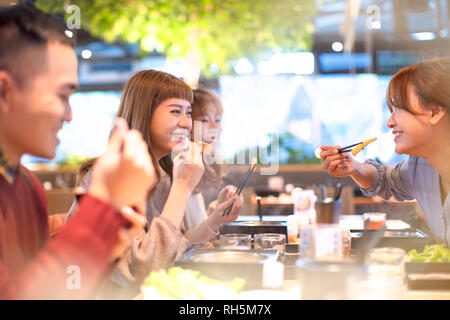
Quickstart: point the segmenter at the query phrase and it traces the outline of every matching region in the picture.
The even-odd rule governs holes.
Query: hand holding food
[[[323,169],[328,171],[329,174],[337,177],[341,177],[350,176],[354,173],[356,161],[347,153],[339,153],[340,146],[320,146],[321,150],[320,154],[323,164]]]
[[[201,151],[202,155],[213,156],[213,145],[210,143],[208,143],[200,141],[201,142],[194,142],[197,144],[201,146]]]
[[[189,142],[185,145],[179,144],[181,145],[175,147],[172,153],[174,155],[173,160],[174,167],[173,170],[173,183],[186,188],[191,191],[198,185],[202,176],[204,171],[204,167],[202,159],[202,146],[193,142]]]
[[[377,139],[376,137],[374,138],[369,139],[358,145],[350,152],[355,156],[363,149],[369,144],[375,141]]]
[[[113,205],[117,208],[134,205],[146,196],[148,192],[156,183],[156,174],[149,155],[147,145],[138,131],[134,130],[129,130],[126,121],[118,117],[115,123],[115,128],[112,134],[106,150],[102,156],[98,158],[94,165],[89,193]]]

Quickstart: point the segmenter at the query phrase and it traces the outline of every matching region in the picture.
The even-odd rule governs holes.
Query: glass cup
[[[266,250],[279,250],[282,255],[285,251],[285,248],[286,238],[285,234],[267,233],[263,233],[261,234],[255,234],[254,239],[254,245],[255,249]]]
[[[376,212],[369,212],[363,214],[363,221],[364,229],[367,230],[374,230],[379,229],[385,226],[386,226],[386,213]]]
[[[387,277],[399,277],[403,278],[405,275],[405,270],[404,257],[406,253],[403,249],[397,248],[385,247],[387,248],[375,248],[370,251],[366,259],[366,262],[368,266],[368,273],[371,275]]]
[[[287,217],[287,227],[288,239],[288,243],[294,244],[295,243],[299,243],[299,231],[301,223],[301,222],[298,215],[296,215],[292,214]]]
[[[220,235],[220,248],[224,250],[247,250],[251,249],[251,235],[249,234],[224,234]]]
[[[318,260],[342,260],[343,256],[343,251],[342,230],[338,224],[317,224],[301,229],[300,232],[300,256],[303,258],[308,258]]]
[[[368,279],[367,281],[369,290],[368,293],[373,293],[371,298],[378,299],[403,299],[406,293],[405,272],[405,264],[404,259],[406,252],[399,248],[393,248],[388,247],[384,248],[373,248],[368,254],[365,261],[367,266]]]
[[[343,229],[342,230],[342,253],[344,258],[348,258],[350,257],[351,243],[351,234],[349,230]]]

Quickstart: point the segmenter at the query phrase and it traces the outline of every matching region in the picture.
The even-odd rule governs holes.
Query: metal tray
[[[222,225],[219,230],[219,234],[238,233],[249,234],[253,236],[259,233],[274,233],[285,234],[287,240],[288,237],[287,230],[287,221],[236,221],[234,222],[230,222]]]
[[[406,262],[405,265],[406,276],[408,288],[412,290],[450,290],[450,263],[444,262],[436,262],[432,263],[420,262]],[[440,274],[448,276],[442,279],[438,275]],[[434,274],[437,277],[433,277]]]
[[[232,263],[242,264],[253,263],[263,263],[270,259],[277,259],[278,255],[278,250],[265,251],[259,250],[227,250],[205,249],[195,249],[189,251],[178,260],[178,262],[207,263],[216,263],[220,264],[225,263],[225,264]]]
[[[419,250],[423,250],[425,246],[432,244],[432,240],[425,233],[421,231],[416,229],[394,230],[387,229],[384,233],[383,237],[375,247],[395,247],[400,248],[408,252],[413,249]],[[364,230],[350,230],[351,238],[351,248],[354,249],[358,247],[359,240],[363,234]],[[368,232],[372,232],[369,229]]]
[[[262,285],[262,270],[264,262],[271,260],[277,260],[279,255],[279,250],[231,250],[209,249],[191,249],[173,263],[183,268],[199,271],[206,276],[224,281],[230,281],[237,277],[242,278],[246,280],[245,290],[256,289],[260,289]]]

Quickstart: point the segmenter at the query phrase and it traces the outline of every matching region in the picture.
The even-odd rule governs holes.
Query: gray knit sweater
[[[156,187],[151,197],[147,202],[146,214],[148,221],[148,226],[147,230],[142,230],[132,241],[130,248],[122,255],[112,276],[111,281],[114,283],[107,286],[106,290],[113,290],[117,292],[106,292],[106,297],[111,298],[119,298],[124,297],[128,298],[133,294],[138,293],[140,286],[150,272],[170,267],[177,257],[181,256],[191,245],[190,241],[181,233],[180,229],[175,226],[168,220],[160,216],[168,196],[170,189],[170,184],[164,178]],[[83,179],[81,186],[87,188],[90,182],[90,171]],[[69,219],[76,209],[76,203],[74,202],[67,216],[66,221]],[[105,295],[105,291],[101,294]]]

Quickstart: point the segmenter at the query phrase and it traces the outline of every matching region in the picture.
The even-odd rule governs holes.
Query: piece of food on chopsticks
[[[216,299],[220,300],[237,299],[245,284],[245,280],[241,278],[236,278],[231,281],[220,281],[204,276],[198,271],[191,270],[178,267],[171,267],[167,271],[163,270],[155,272],[151,272],[144,282],[141,289],[143,295],[143,299],[162,299],[179,300],[192,299],[196,300],[201,299],[215,300]]]
[[[369,139],[358,145],[350,152],[355,156],[363,149],[369,144],[375,141],[377,139],[376,137],[374,138]]]
[[[208,147],[212,146],[212,144],[201,141],[197,141],[199,142],[195,142],[202,147],[202,151],[200,152],[205,153],[205,151],[206,151]]]
[[[209,155],[214,156],[213,151],[212,144],[201,141],[191,142],[188,141],[186,145],[185,143],[182,147],[183,148],[185,148],[178,153],[179,156],[183,158],[186,157],[186,153],[190,151],[192,155],[193,150],[192,148],[192,144],[196,144],[201,147],[201,153]]]
[[[446,244],[436,244],[431,246],[426,245],[422,253],[418,253],[415,249],[408,252],[405,257],[405,262],[450,262],[450,249],[446,248]]]

